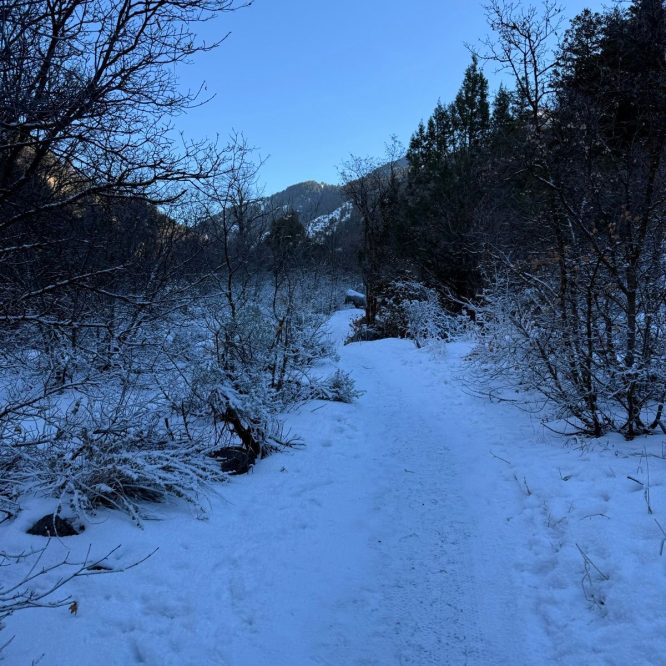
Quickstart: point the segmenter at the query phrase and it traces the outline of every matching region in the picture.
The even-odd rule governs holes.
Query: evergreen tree
[[[476,209],[483,196],[480,174],[485,161],[486,147],[491,125],[488,97],[488,81],[479,69],[477,58],[473,57],[472,62],[466,70],[460,89],[453,103],[445,106],[439,101],[426,123],[421,122],[411,139],[407,156],[409,171],[404,203],[403,222],[399,236],[401,255],[416,266],[421,278],[464,296],[472,295],[478,287],[477,262],[477,249],[472,238],[476,220]]]
[[[478,58],[474,55],[471,63],[466,70],[461,87],[451,107],[451,113],[459,147],[469,151],[480,147],[486,138],[490,124],[488,96],[488,81],[478,67]]]
[[[275,262],[281,266],[290,259],[295,260],[297,255],[301,253],[307,241],[306,231],[300,220],[298,213],[294,211],[290,211],[284,215],[273,220],[269,238],[269,244],[273,253]]]
[[[493,100],[492,109],[492,113],[490,121],[490,129],[493,134],[505,134],[515,127],[516,123],[516,117],[513,108],[513,98],[510,92],[501,84]]]

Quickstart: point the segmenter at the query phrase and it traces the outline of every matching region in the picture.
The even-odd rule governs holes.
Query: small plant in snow
[[[588,602],[603,610],[605,606],[605,600],[604,596],[600,590],[600,582],[603,583],[609,581],[609,576],[600,569],[591,559],[585,551],[577,544],[575,544],[583,560],[583,575],[581,579],[581,586],[585,597]]]
[[[364,393],[356,389],[354,380],[350,374],[338,369],[335,373],[320,383],[315,384],[312,397],[315,399],[334,401],[346,403],[351,403]]]

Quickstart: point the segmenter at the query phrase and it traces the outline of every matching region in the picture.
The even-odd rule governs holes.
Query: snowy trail
[[[277,503],[269,508],[271,524],[282,525],[275,539],[289,545],[285,553],[276,545],[277,558],[257,586],[268,590],[275,605],[270,612],[280,617],[281,631],[258,642],[248,636],[235,641],[231,663],[354,664],[472,664],[531,663],[529,656],[520,652],[527,640],[524,613],[515,613],[515,592],[504,578],[498,582],[498,543],[487,543],[487,534],[496,535],[496,521],[468,478],[473,472],[473,443],[486,435],[470,414],[479,400],[466,395],[460,383],[434,375],[427,354],[419,358],[410,342],[391,340],[341,348],[341,366],[353,374],[365,395],[354,405],[319,404],[315,420],[308,409],[291,419],[294,430],[304,435],[309,448],[293,454],[285,465],[290,478],[270,491]],[[478,532],[484,520],[494,526],[489,533]],[[345,330],[348,313],[338,315]],[[492,563],[484,561],[483,553],[492,553]]]
[[[477,571],[472,533],[479,521],[467,499],[464,464],[452,454],[451,446],[466,445],[479,429],[475,423],[467,431],[451,418],[452,412],[464,417],[467,397],[457,385],[447,392],[425,363],[414,368],[414,346],[406,341],[351,345],[341,350],[341,367],[350,370],[366,393],[355,406],[320,404],[316,422],[307,411],[294,419],[294,430],[304,433],[310,449],[318,439],[321,449],[295,453],[287,467],[291,476],[282,505],[276,505],[272,522],[283,522],[285,541],[296,547],[270,563],[273,570],[264,577],[264,584],[269,585],[282,630],[274,646],[248,640],[237,646],[232,663],[269,663],[368,664],[474,664],[509,663],[508,655],[490,654],[499,646],[507,644],[507,616],[485,628],[482,621],[483,587],[489,583]],[[328,420],[333,427],[322,437],[322,424]],[[302,506],[302,519],[288,514]],[[514,637],[519,627],[509,626]]]
[[[530,663],[530,658],[515,646],[525,646],[524,617],[515,613],[515,595],[499,594],[503,608],[499,608],[497,593],[512,589],[504,578],[498,585],[498,548],[497,537],[497,515],[488,515],[487,488],[476,487],[474,459],[488,435],[473,416],[478,409],[478,399],[468,396],[455,378],[455,366],[461,362],[460,354],[451,356],[446,376],[435,376],[427,354],[418,355],[409,342],[386,341],[343,348],[341,365],[351,371],[366,394],[359,402],[359,467],[368,471],[366,479],[350,491],[362,499],[365,492],[370,500],[370,513],[366,502],[356,503],[357,510],[366,511],[368,544],[374,551],[369,581],[375,603],[369,614],[347,617],[348,625],[374,631],[374,635],[360,635],[356,645],[371,645],[368,663],[421,664],[453,664]],[[492,553],[492,562],[486,561],[483,553]],[[490,529],[479,531],[485,521]],[[353,664],[353,649],[348,656]]]
[[[634,478],[651,479],[651,500],[656,512],[666,507],[666,477],[655,454],[649,478],[639,455],[647,444],[573,448],[545,439],[542,428],[523,412],[470,395],[465,382],[471,377],[464,358],[468,346],[452,342],[438,352],[418,350],[408,341],[386,340],[340,347],[340,368],[351,372],[364,395],[352,404],[311,402],[288,417],[288,425],[307,445],[264,459],[250,475],[235,478],[212,493],[208,520],[195,520],[183,505],[150,506],[153,517],[141,531],[116,512],[102,511],[81,536],[51,542],[48,556],[56,561],[71,551],[70,559],[102,555],[120,543],[109,564],[123,566],[159,547],[159,551],[142,565],[121,574],[73,580],[67,590],[78,603],[76,616],[63,609],[25,611],[10,617],[1,638],[16,636],[3,653],[6,664],[123,666],[127,665],[336,666],[608,664],[662,664],[666,620],[661,615],[666,559],[659,556],[660,533]],[[36,546],[24,529],[53,506],[46,500],[25,500],[19,517],[1,528],[2,549],[18,553]],[[337,313],[330,322],[335,338],[344,340],[353,310]],[[585,568],[579,543],[605,577]],[[650,446],[664,450],[666,438],[654,438]]]

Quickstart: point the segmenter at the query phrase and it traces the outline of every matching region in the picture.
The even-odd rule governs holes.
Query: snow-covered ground
[[[340,367],[352,373],[364,395],[353,404],[310,402],[288,418],[288,425],[307,445],[263,460],[252,473],[212,490],[207,520],[196,520],[186,507],[161,505],[149,509],[155,518],[138,530],[125,516],[102,511],[81,536],[51,541],[46,557],[56,561],[70,549],[72,559],[98,556],[120,544],[108,564],[119,568],[160,547],[147,561],[125,573],[75,579],[66,589],[78,603],[76,615],[66,609],[22,611],[9,618],[0,642],[16,636],[3,653],[6,664],[175,665],[228,664],[234,666],[494,664],[666,664],[666,617],[663,612],[666,566],[661,525],[666,529],[666,437],[654,437],[629,443],[611,437],[593,441],[567,440],[544,431],[536,416],[477,397],[465,343],[418,350],[409,341],[387,340],[340,347]],[[24,534],[26,528],[52,507],[43,501],[24,501],[18,519],[0,526],[1,549],[15,553],[33,547],[43,539]],[[354,310],[337,313],[331,321],[332,334],[342,341]],[[17,570],[0,570],[5,580]]]

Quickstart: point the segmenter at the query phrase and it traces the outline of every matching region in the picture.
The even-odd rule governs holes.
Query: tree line
[[[488,353],[523,385],[536,389],[559,407],[559,415],[575,430],[593,435],[616,429],[629,438],[661,428],[666,385],[664,345],[666,282],[665,249],[666,9],[662,0],[638,0],[600,12],[585,10],[564,27],[559,7],[548,1],[539,8],[502,0],[490,0],[485,9],[492,35],[476,48],[456,98],[449,104],[438,103],[430,117],[416,128],[406,152],[406,166],[393,146],[384,166],[357,159],[349,160],[343,174],[348,192],[364,219],[361,266],[368,297],[365,325],[372,329],[388,284],[405,273],[438,290],[449,309],[471,311],[486,335]],[[482,64],[498,66],[512,83],[501,86],[491,99]]]

